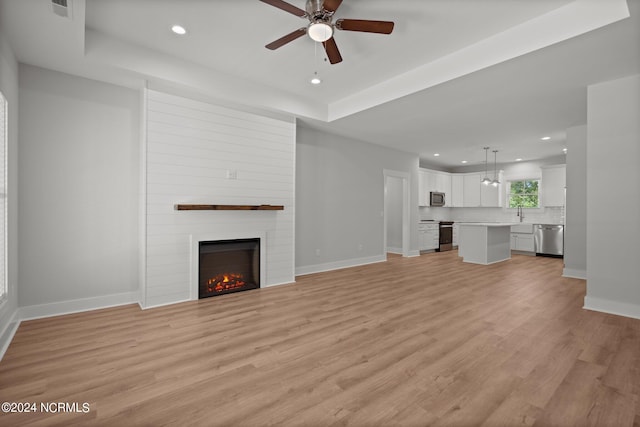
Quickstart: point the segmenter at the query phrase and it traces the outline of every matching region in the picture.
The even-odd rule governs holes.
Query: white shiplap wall
[[[295,120],[285,121],[145,89],[145,141],[143,141],[145,220],[141,302],[144,308],[190,300],[191,235],[207,236],[254,233],[266,235],[266,270],[264,286],[294,282],[295,132]],[[284,211],[175,211],[174,204],[263,204],[284,205]],[[227,171],[237,171],[237,179],[227,179]]]

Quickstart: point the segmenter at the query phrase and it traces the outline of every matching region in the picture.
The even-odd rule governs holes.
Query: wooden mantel
[[[192,204],[176,204],[174,206],[175,210],[284,210],[284,206],[280,205],[214,205]]]

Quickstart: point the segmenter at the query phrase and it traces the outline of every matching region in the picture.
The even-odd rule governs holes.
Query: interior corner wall
[[[640,74],[590,86],[588,90],[587,181],[587,243],[587,293],[585,299],[585,308],[636,318],[640,318],[640,184],[640,111]]]
[[[9,44],[0,32],[0,90],[7,101],[8,113],[7,134],[8,138],[7,197],[8,208],[7,223],[7,282],[8,287],[6,300],[0,304],[0,359],[8,345],[17,325],[18,299],[18,201],[18,114],[19,106],[18,64]]]
[[[567,128],[566,183],[566,203],[565,226],[564,276],[586,279],[587,271],[587,208],[586,204],[587,192],[587,125]]]
[[[20,105],[19,184],[20,237],[19,252],[19,304],[22,317],[38,317],[138,301],[138,207],[140,107],[139,92],[130,89],[27,65],[19,64]]]
[[[410,252],[417,253],[418,200],[418,156],[372,144],[343,137],[299,125],[297,131],[296,168],[296,271],[297,275],[381,261],[387,258],[384,249],[384,169],[409,173],[410,201]]]

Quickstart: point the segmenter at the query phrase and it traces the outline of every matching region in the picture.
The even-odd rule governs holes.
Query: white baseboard
[[[417,257],[421,255],[419,250],[410,250],[409,253],[408,257]]]
[[[586,296],[584,297],[584,309],[602,312],[631,318],[640,319],[640,305],[608,300]]]
[[[20,320],[28,320],[75,313],[117,306],[129,304],[139,303],[139,292],[131,292],[95,297],[65,301],[53,303],[27,306],[19,308],[19,314]]]
[[[0,361],[1,361],[13,338],[20,324],[18,309],[16,309],[11,316],[3,331],[0,334]]]
[[[301,267],[296,267],[295,272],[296,276],[298,276],[316,273],[340,269],[387,261],[385,255],[378,255],[375,256],[351,259],[340,261],[313,265]]]
[[[403,249],[400,247],[387,247],[386,252],[389,253],[397,254],[402,255],[403,253]]]
[[[587,274],[586,270],[578,269],[574,269],[564,268],[563,271],[563,277],[572,278],[582,279],[586,280],[587,278]]]

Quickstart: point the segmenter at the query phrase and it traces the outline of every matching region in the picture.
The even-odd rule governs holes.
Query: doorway
[[[383,170],[384,180],[384,239],[383,254],[391,253],[400,254],[405,257],[409,257],[409,233],[410,229],[409,222],[409,173],[389,170]]]

